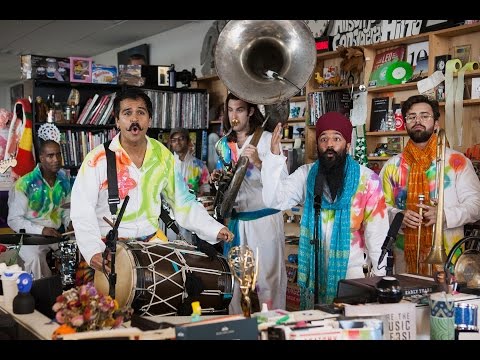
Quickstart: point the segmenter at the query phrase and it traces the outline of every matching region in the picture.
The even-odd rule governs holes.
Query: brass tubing
[[[418,227],[417,242],[417,266],[416,273],[418,274],[420,273],[419,269],[420,257],[420,245],[421,231],[422,225],[421,223]],[[425,199],[425,195],[423,194],[419,194],[418,196],[418,200],[420,204],[423,204]],[[423,208],[420,207],[419,210],[419,215],[422,216],[423,214]]]

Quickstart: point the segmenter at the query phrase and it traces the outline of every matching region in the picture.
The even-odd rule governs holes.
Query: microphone
[[[392,246],[395,241],[404,217],[404,213],[400,212],[395,215],[395,216],[391,224],[386,238],[381,248],[382,250],[381,254],[379,258],[378,264],[382,263],[383,260],[388,251],[390,250]]]
[[[271,70],[267,70],[265,73],[266,77],[270,79],[275,79],[284,80],[284,78],[280,76],[277,72]]]

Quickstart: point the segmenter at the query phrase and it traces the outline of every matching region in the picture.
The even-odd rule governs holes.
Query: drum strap
[[[112,140],[105,142],[104,145],[106,154],[107,166],[108,195],[108,202],[110,210],[112,217],[115,217],[117,212],[117,206],[120,202],[118,187],[115,153],[108,148]]]

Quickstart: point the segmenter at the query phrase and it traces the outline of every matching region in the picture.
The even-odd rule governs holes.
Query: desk
[[[47,317],[35,309],[32,314],[14,314],[12,308],[4,304],[3,296],[0,296],[0,312],[11,314],[21,329],[19,329],[19,340],[30,339],[34,339],[47,340],[51,339],[52,333],[58,326],[58,324],[53,322]]]

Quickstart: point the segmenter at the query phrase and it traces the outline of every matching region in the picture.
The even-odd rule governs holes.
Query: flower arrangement
[[[118,302],[107,295],[100,294],[91,282],[65,291],[55,299],[56,301],[52,308],[56,313],[55,319],[61,326],[54,331],[53,338],[55,339],[60,335],[78,332],[97,330],[108,328],[116,328],[121,326],[123,322],[129,320],[133,311],[131,308],[119,309]]]

